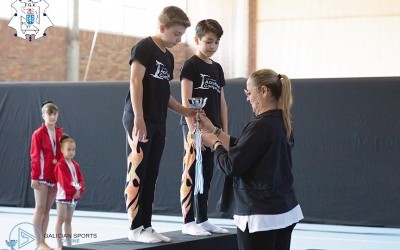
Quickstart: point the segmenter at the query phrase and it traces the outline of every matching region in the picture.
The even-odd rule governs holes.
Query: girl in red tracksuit
[[[72,231],[71,222],[74,210],[77,202],[80,198],[85,189],[84,180],[78,163],[74,160],[76,145],[74,140],[66,135],[63,135],[60,141],[61,143],[61,151],[63,156],[57,164],[55,168],[55,175],[57,183],[57,194],[56,198],[57,208],[57,220],[55,230],[56,235],[65,235],[66,237],[67,245],[70,246],[71,242]],[[57,249],[62,249],[62,237],[57,237]],[[63,223],[65,231],[64,234],[62,232],[62,227]]]
[[[35,209],[33,217],[33,225],[39,230],[35,230],[35,236],[37,240],[37,249],[43,250],[52,249],[45,242],[44,236],[47,230],[49,219],[49,212],[56,195],[54,168],[61,156],[60,143],[59,141],[63,133],[62,129],[56,126],[56,124],[58,117],[58,108],[54,103],[47,101],[42,104],[42,116],[45,123],[32,134],[31,147],[30,153],[31,159],[31,186],[34,190],[35,204]]]

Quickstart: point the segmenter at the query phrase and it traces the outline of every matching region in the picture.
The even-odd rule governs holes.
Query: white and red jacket
[[[54,155],[52,144],[46,125],[42,124],[43,125],[32,134],[31,148],[30,152],[31,160],[31,180],[44,180],[50,183],[55,183],[54,169],[55,165],[53,162],[54,159],[58,160],[62,157],[61,150],[60,139],[63,133],[62,129],[56,126],[55,128],[56,140],[56,155]]]
[[[75,188],[71,183],[74,182],[78,182],[81,186],[80,192],[82,196],[82,194],[85,190],[85,186],[84,181],[79,165],[76,161],[72,160],[72,164],[74,169],[71,170],[63,156],[55,167],[54,173],[56,178],[57,184],[57,191],[56,200],[64,200],[71,201],[77,190]],[[73,172],[76,174],[76,179],[74,180]],[[74,199],[79,201],[80,198]]]

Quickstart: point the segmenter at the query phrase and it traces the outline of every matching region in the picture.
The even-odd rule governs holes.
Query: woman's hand
[[[198,115],[198,117],[200,121],[200,125],[203,132],[210,132],[214,131],[215,127],[209,119],[205,114],[204,112]],[[194,123],[195,125],[196,121],[194,118]]]
[[[212,133],[204,133],[203,131],[202,138],[202,142],[203,142],[205,146],[210,147],[212,147],[216,141],[219,141],[217,137],[217,136]]]

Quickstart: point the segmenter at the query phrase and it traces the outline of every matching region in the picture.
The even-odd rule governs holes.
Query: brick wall
[[[1,39],[0,40],[0,81],[61,81],[67,79],[66,67],[67,59],[66,61],[67,42],[65,38],[68,32],[64,29],[50,28],[47,31],[48,36],[42,38],[31,42],[14,36],[14,29],[8,26],[8,21],[4,20],[0,20]]]
[[[8,26],[8,20],[0,20],[1,39],[0,40],[0,82],[35,81],[67,81],[67,65],[68,31],[66,28],[51,27],[46,30],[47,36],[31,42],[14,36],[14,29]],[[128,81],[130,73],[128,61],[131,47],[142,38],[111,34],[99,33],[97,37],[96,44],[92,57],[89,72],[87,77],[87,81]],[[80,31],[80,56],[79,79],[83,80],[86,69],[93,38],[93,32],[85,31]],[[194,52],[188,45],[181,43],[170,50],[174,54],[175,62],[174,79],[179,78],[179,70],[184,60],[190,57]]]

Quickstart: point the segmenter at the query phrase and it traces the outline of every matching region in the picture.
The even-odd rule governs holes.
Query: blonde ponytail
[[[264,86],[270,89],[273,96],[278,102],[278,108],[282,111],[284,123],[286,130],[286,137],[289,143],[292,132],[291,115],[290,111],[292,104],[292,98],[291,83],[289,78],[285,75],[281,75],[270,69],[261,69],[252,73],[248,78],[253,79],[253,83],[258,89]]]
[[[282,84],[282,88],[281,95],[278,102],[278,108],[282,110],[284,122],[286,129],[286,136],[288,141],[290,140],[291,132],[292,134],[291,113],[290,111],[292,106],[293,101],[292,97],[291,84],[290,79],[285,75],[279,75],[281,76],[280,81]]]

